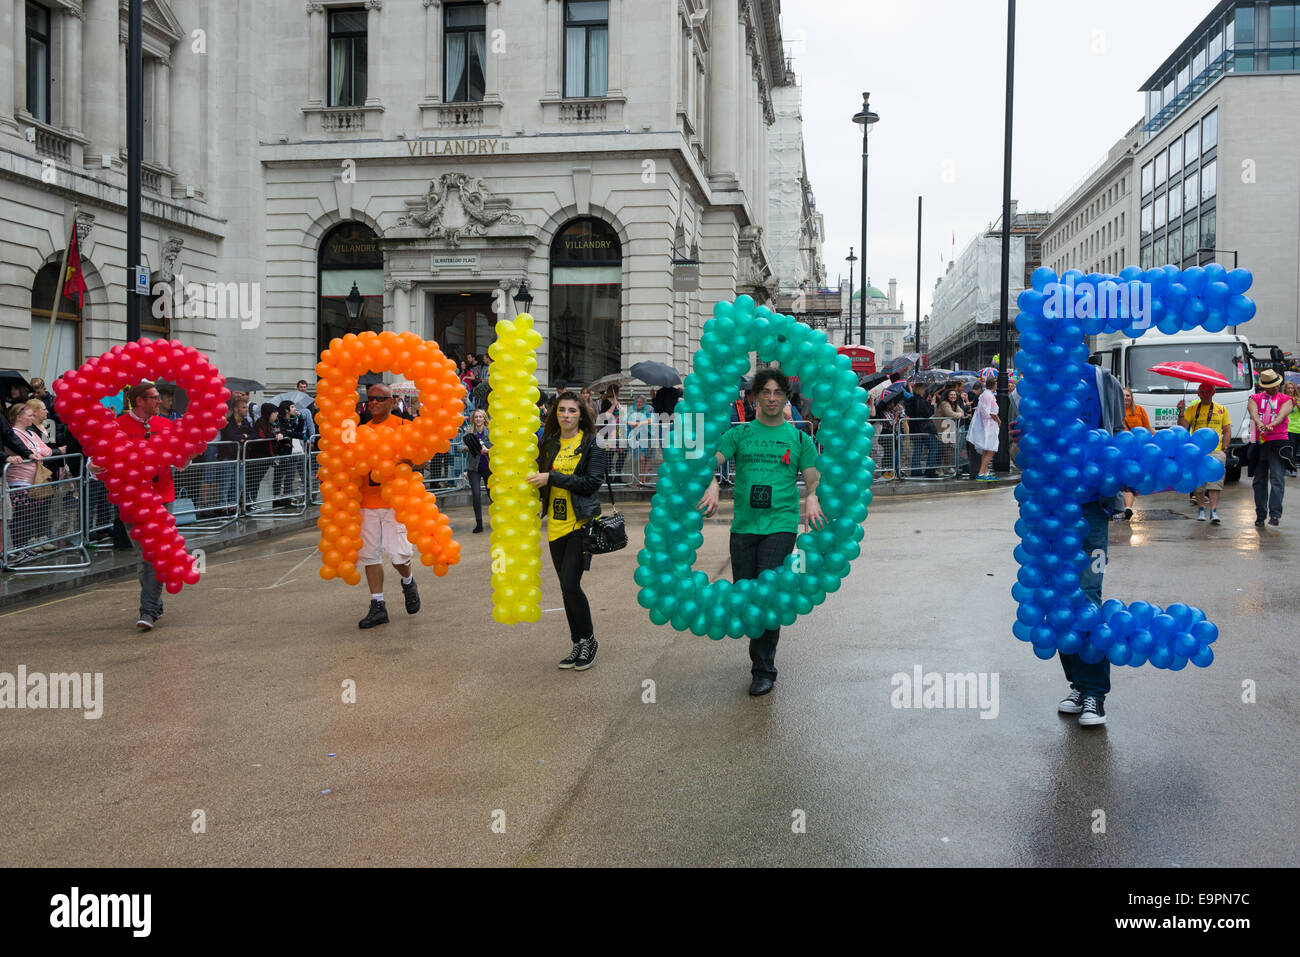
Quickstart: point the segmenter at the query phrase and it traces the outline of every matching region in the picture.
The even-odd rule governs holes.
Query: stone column
[[[710,120],[711,136],[709,162],[709,178],[711,184],[725,188],[735,186],[738,170],[738,145],[736,137],[738,98],[737,75],[739,71],[740,39],[737,0],[715,0],[713,6],[710,57]]]
[[[611,95],[622,95],[622,38],[625,18],[624,5],[618,0],[609,0],[607,88],[607,93]]]
[[[313,1],[306,4],[308,21],[307,79],[308,87],[306,101],[309,106],[321,106],[324,102],[325,81],[324,76],[324,59],[326,55],[324,27],[325,16],[323,3]]]
[[[367,20],[367,94],[365,105],[378,105],[381,99],[377,94],[379,86],[379,64],[383,62],[382,52],[380,11],[382,7],[382,0],[366,0]]]
[[[563,93],[563,51],[564,47],[563,26],[563,0],[546,0],[546,82],[545,97],[558,97]]]
[[[13,112],[15,116],[27,110],[26,45],[26,0],[12,0],[13,12],[13,70],[12,74],[14,91]]]
[[[127,87],[126,60],[128,49],[128,36],[126,30],[119,33],[115,73],[116,77],[115,90],[117,97],[116,114],[119,128],[118,145],[118,152],[113,154],[115,163],[126,164],[122,156],[127,150],[126,122],[127,110]],[[144,64],[142,59],[142,69]]]
[[[82,129],[82,26],[85,16],[83,11],[65,8],[62,24],[63,40],[63,59],[62,124],[65,129],[79,133]]]
[[[172,0],[171,7],[187,37],[174,48],[175,61],[167,71],[171,81],[174,98],[182,107],[174,117],[168,116],[168,124],[171,134],[168,149],[171,166],[176,172],[172,187],[172,198],[185,198],[187,187],[195,187],[196,193],[201,191],[199,150],[206,124],[204,116],[203,75],[207,54],[196,52],[188,36],[196,29],[207,29],[207,21],[200,19],[199,0]]]
[[[424,66],[425,80],[424,102],[432,104],[441,102],[443,61],[442,42],[442,23],[443,13],[441,0],[423,0],[425,11],[425,62]]]
[[[508,54],[497,54],[493,52],[493,38],[495,31],[500,28],[500,0],[486,0],[485,37],[485,60],[484,67],[485,93],[484,98],[485,102],[501,102],[500,79],[501,75],[500,62]]]
[[[16,79],[14,61],[16,38],[14,30],[16,4],[11,2],[0,2],[0,128],[6,128],[17,132],[18,126],[12,115],[16,112],[12,86]]]
[[[153,77],[154,89],[153,107],[154,113],[154,144],[153,161],[155,165],[170,170],[170,105],[171,59],[163,55],[154,61]]]

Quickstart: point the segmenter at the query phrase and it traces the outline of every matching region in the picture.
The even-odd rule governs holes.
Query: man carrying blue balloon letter
[[[767,369],[756,372],[751,385],[757,414],[756,420],[735,426],[724,434],[716,456],[720,465],[733,457],[736,463],[734,514],[729,542],[734,580],[756,579],[763,570],[780,568],[794,547],[799,525],[798,473],[802,470],[807,490],[807,522],[815,530],[827,523],[815,493],[819,480],[817,448],[810,437],[785,419],[783,412],[791,391],[788,378],[777,370]],[[752,683],[748,693],[757,696],[771,692],[777,673],[774,660],[780,628],[772,628],[750,642]],[[715,477],[696,506],[706,516],[714,514],[719,500],[719,487]]]

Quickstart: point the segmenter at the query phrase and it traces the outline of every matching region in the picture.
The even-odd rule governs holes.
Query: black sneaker
[[[598,647],[598,641],[593,637],[580,642],[579,656],[574,665],[574,669],[579,671],[588,669],[592,666]]]
[[[1058,712],[1065,714],[1078,714],[1082,712],[1083,708],[1083,693],[1076,689],[1070,691],[1068,696],[1058,703]]]
[[[1262,515],[1256,518],[1254,523],[1255,527],[1261,527],[1261,528],[1265,526],[1265,519]]]
[[[143,632],[152,630],[157,620],[156,616],[146,613],[142,613],[139,617],[136,623],[138,628]]]
[[[1124,511],[1124,521],[1131,521],[1134,514],[1134,510],[1130,507],[1126,507]]]
[[[581,658],[584,642],[579,641],[573,643],[572,649],[569,655],[558,664],[559,669],[572,669]]]
[[[408,585],[403,582],[401,586],[403,592],[405,604],[405,609],[408,614],[415,614],[419,612],[421,608],[421,604],[417,586],[414,580]]]
[[[389,620],[385,601],[378,600],[371,598],[370,607],[368,613],[359,623],[358,628],[365,629],[388,623]]]
[[[1104,703],[1101,697],[1093,695],[1084,695],[1082,705],[1082,711],[1078,719],[1081,726],[1089,726],[1104,725],[1107,721],[1104,708]]]
[[[1275,517],[1268,520],[1268,523],[1270,526],[1277,527],[1280,525],[1280,519]]]

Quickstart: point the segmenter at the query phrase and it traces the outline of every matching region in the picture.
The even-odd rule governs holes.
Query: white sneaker
[[[1202,522],[1207,521],[1208,518],[1206,510],[1203,506],[1198,509],[1196,520]]]
[[[1211,513],[1210,520],[1212,524],[1219,525],[1221,521],[1216,508]]]

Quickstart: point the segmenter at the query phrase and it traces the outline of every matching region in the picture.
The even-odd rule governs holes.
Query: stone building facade
[[[497,318],[514,316],[521,283],[526,279],[540,333],[539,379],[589,380],[648,358],[686,368],[714,302],[744,293],[769,301],[778,285],[768,258],[768,141],[775,88],[785,83],[777,0],[638,2],[631,0],[535,0],[452,3],[439,0],[146,0],[143,253],[155,284],[144,334],[177,337],[204,350],[228,374],[258,378],[273,390],[311,376],[321,347],[346,330],[410,330],[440,341],[450,355],[487,351]],[[83,307],[61,299],[46,377],[124,340],[126,327],[125,196],[125,0],[0,1],[0,219],[0,365],[36,372],[42,358],[56,274],[74,220],[81,224],[81,259],[89,287]],[[362,301],[355,319],[346,306],[353,287]]]

